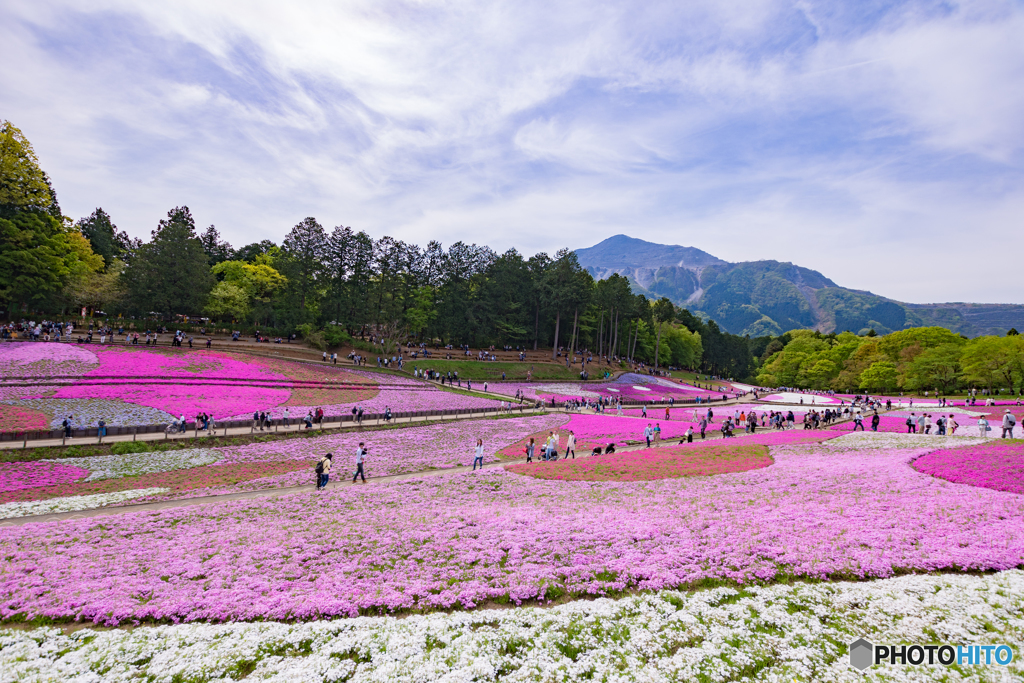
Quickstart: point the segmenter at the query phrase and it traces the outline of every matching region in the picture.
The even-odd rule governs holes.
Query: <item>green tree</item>
[[[663,324],[672,320],[675,315],[675,307],[667,297],[663,297],[652,305],[652,314],[657,330],[657,338],[655,352],[655,368],[657,369],[659,365],[659,358],[662,329]]]
[[[912,390],[921,390],[937,388],[947,393],[956,386],[962,373],[961,358],[963,347],[963,343],[948,343],[933,347],[918,354],[909,364],[905,373],[904,388]]]
[[[176,313],[192,315],[202,312],[214,283],[205,251],[195,232],[195,223],[187,206],[172,208],[152,233],[152,240],[139,248],[136,256],[125,270],[123,276],[125,289],[128,293],[128,308],[137,314],[153,312],[169,317]]]
[[[0,216],[9,216],[18,211],[39,211],[49,213],[49,209],[55,202],[51,186],[45,174],[40,167],[38,159],[30,143],[21,131],[8,121],[4,120],[0,122]]]
[[[897,368],[896,363],[886,360],[875,362],[861,373],[860,378],[860,388],[866,391],[874,393],[882,393],[896,388],[897,384]]]
[[[327,236],[323,227],[312,217],[308,217],[293,227],[284,240],[280,262],[282,274],[289,280],[290,288],[296,297],[299,308],[304,317],[315,316],[315,312],[318,308],[320,289],[325,269]]]

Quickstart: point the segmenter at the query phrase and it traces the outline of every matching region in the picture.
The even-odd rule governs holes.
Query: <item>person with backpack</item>
[[[911,413],[910,417],[906,418],[907,433],[916,433],[916,429],[915,414]]]
[[[1001,438],[1013,438],[1013,432],[1016,422],[1015,416],[1007,408],[1004,412],[1002,423],[1002,431]]]
[[[315,472],[317,476],[317,483],[316,490],[321,490],[326,488],[329,479],[329,475],[332,463],[333,455],[332,453],[328,453],[318,461],[315,467]]]
[[[880,422],[880,417],[877,411],[872,416],[871,422],[872,430],[877,433]]]
[[[356,452],[356,470],[353,476],[352,484],[356,483],[356,478],[361,477],[364,484],[366,483],[364,468],[365,457],[367,450],[363,442],[360,442]]]

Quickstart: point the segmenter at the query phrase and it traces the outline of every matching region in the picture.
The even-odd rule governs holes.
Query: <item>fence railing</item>
[[[340,415],[326,415],[314,422],[313,428],[323,428],[334,424],[338,428],[384,423],[400,419],[456,418],[502,412],[500,408],[492,407],[408,411],[392,411],[388,421],[385,413],[365,413],[360,417],[349,413]],[[30,441],[93,438],[99,439],[99,427],[33,430],[0,433],[0,442],[21,442],[25,444]],[[163,434],[167,437],[186,438],[190,432],[210,434],[207,430],[197,429],[197,423],[186,421],[185,429],[171,434],[167,432],[170,423],[106,427],[106,437],[130,435],[134,437],[149,434]],[[729,400],[728,395],[707,400],[685,399],[673,401],[654,402],[635,399],[622,399],[623,407],[704,405]],[[518,404],[510,399],[510,411],[520,413],[536,410],[538,406],[545,409],[566,407],[566,401],[544,402],[529,401]],[[213,424],[216,430],[240,429],[253,426],[254,420],[247,419],[218,420]],[[284,418],[278,417],[270,419],[270,426],[279,428],[284,425]],[[302,425],[305,419],[301,417],[289,417],[288,426]]]

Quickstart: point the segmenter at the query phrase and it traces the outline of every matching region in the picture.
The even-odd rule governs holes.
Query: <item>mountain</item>
[[[615,272],[628,278],[636,291],[652,298],[667,297],[677,304],[711,318],[729,332],[754,336],[779,334],[790,329],[807,328],[830,332],[875,330],[880,334],[910,327],[940,326],[965,335],[1004,334],[1011,326],[1024,330],[1024,305],[955,303],[907,304],[865,291],[841,287],[819,272],[788,263],[768,260],[734,263],[727,262],[697,248],[656,244],[624,235],[615,235],[592,247],[575,250],[579,261],[596,279],[605,279]]]

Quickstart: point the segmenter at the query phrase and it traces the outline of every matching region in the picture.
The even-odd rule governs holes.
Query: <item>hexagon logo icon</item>
[[[859,670],[862,671],[872,665],[874,648],[872,644],[863,638],[860,638],[849,644],[850,665]]]

